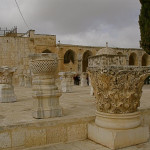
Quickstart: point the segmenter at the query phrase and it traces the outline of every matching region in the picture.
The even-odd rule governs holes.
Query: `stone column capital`
[[[35,54],[29,55],[30,60],[31,59],[30,63],[30,67],[32,71],[33,74],[54,74],[56,73],[56,69],[58,65],[58,63],[57,54],[51,53],[50,54],[46,53],[42,53],[38,54]]]
[[[11,68],[6,66],[2,66],[1,68],[0,66],[0,84],[11,84],[12,83],[12,79],[13,73],[18,69],[15,67]]]
[[[96,105],[97,109],[96,114],[95,124],[89,124],[88,129],[88,137],[96,142],[106,146],[112,149],[116,149],[137,144],[148,141],[149,136],[149,126],[144,126],[146,127],[141,126],[141,122],[140,111],[137,109],[140,105],[140,100],[142,93],[142,88],[146,77],[150,75],[150,67],[144,67],[126,66],[125,56],[121,55],[109,55],[100,55],[93,57],[89,57],[89,63],[88,70],[96,99]]]
[[[149,75],[150,75],[150,68],[148,67],[142,67],[122,66],[102,66],[98,68],[90,67],[89,66],[88,70],[90,74],[91,80],[92,85],[95,90],[95,94],[97,101],[97,111],[108,113],[120,114],[136,112],[138,107],[140,106],[140,100],[142,93],[142,89],[144,82],[145,78]]]

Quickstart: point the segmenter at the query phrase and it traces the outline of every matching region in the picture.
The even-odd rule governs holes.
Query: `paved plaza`
[[[32,89],[30,88],[19,87],[15,87],[15,91],[17,98],[17,102],[11,103],[1,103],[0,108],[0,126],[4,126],[20,124],[27,123],[43,121],[40,119],[34,119],[32,116],[32,106],[33,101],[32,96]],[[94,96],[90,96],[90,87],[86,87],[74,86],[73,88],[73,92],[71,93],[63,93],[61,97],[60,98],[60,104],[63,108],[63,112],[64,114],[63,119],[68,118],[74,117],[91,116],[95,116],[95,100]],[[140,108],[150,108],[150,103],[149,99],[150,99],[149,95],[150,91],[150,86],[148,85],[147,85],[143,87],[143,94],[141,100],[141,104]],[[45,120],[59,120],[62,118],[60,117],[56,117],[58,118],[42,119]]]
[[[41,147],[37,148],[39,147],[27,149],[24,150],[110,150],[110,149],[96,143],[92,141],[88,140],[85,140],[81,141],[77,141],[70,143],[64,143],[52,145]],[[146,143],[137,145],[125,148],[119,149],[122,150],[150,150],[150,142],[148,142]]]
[[[86,117],[95,117],[95,100],[94,96],[90,96],[90,87],[86,87],[74,86],[73,88],[73,92],[71,93],[63,93],[61,97],[60,98],[60,104],[63,108],[64,117],[60,117],[45,119],[34,119],[32,116],[32,101],[33,103],[32,94],[32,89],[30,88],[19,87],[15,87],[15,91],[17,98],[17,102],[11,103],[1,103],[0,108],[0,126],[4,128],[23,124],[28,124],[32,123],[48,121],[53,122],[75,118]],[[68,143],[52,144],[52,145],[33,148],[29,148],[26,150],[30,149],[37,150],[108,150],[108,148],[106,148],[89,140],[85,140],[81,141],[77,141]],[[147,85],[143,87],[143,94],[141,100],[141,104],[140,109],[150,108],[150,103],[149,99],[150,87],[149,85]],[[149,150],[150,148],[150,142],[142,144],[141,144],[127,148],[123,148],[122,150]]]

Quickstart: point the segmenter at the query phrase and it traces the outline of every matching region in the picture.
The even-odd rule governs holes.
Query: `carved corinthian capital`
[[[94,95],[96,96],[97,104],[97,111],[99,112],[110,113],[119,114],[132,113],[137,111],[137,109],[140,105],[140,100],[142,93],[142,89],[144,82],[145,78],[150,74],[150,68],[148,67],[141,67],[117,66],[102,66],[97,68],[91,67],[88,68],[88,69],[90,76],[92,85],[94,89]]]
[[[15,66],[14,68],[10,68],[6,66],[2,66],[4,67],[0,67],[0,84],[12,84],[12,78],[13,74],[16,70]]]
[[[147,141],[149,137],[149,126],[144,126],[146,127],[141,126],[141,122],[140,111],[136,111],[140,104],[140,100],[142,93],[142,89],[144,82],[145,78],[150,74],[150,67],[143,67],[127,66],[126,55],[114,55],[111,53],[109,54],[104,54],[92,57],[89,58],[88,70],[91,79],[91,83],[94,89],[94,94],[96,97],[97,105],[95,124],[93,123],[89,124],[88,129],[88,135],[89,139],[106,146],[112,149],[116,149],[141,143]],[[107,50],[111,51],[111,49],[103,49],[103,51]]]

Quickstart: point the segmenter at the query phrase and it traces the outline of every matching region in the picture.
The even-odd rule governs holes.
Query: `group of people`
[[[150,84],[150,76],[149,76],[145,79],[144,84]]]
[[[80,81],[80,76],[77,74],[73,77],[74,81],[74,85],[79,85]]]
[[[79,85],[80,83],[80,76],[81,75],[77,74],[73,77],[74,81],[74,85]],[[89,85],[89,79],[88,74],[86,78],[87,82],[87,85]]]

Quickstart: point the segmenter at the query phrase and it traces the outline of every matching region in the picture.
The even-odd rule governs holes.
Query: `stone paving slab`
[[[32,98],[32,88],[25,88],[15,87],[15,91],[17,96],[17,102],[11,103],[0,103],[0,129],[3,138],[3,132],[5,131],[4,137],[11,139],[9,143],[7,139],[2,138],[0,145],[6,148],[13,148],[17,150],[16,147],[22,149],[20,146],[24,145],[24,147],[30,147],[49,144],[52,143],[51,141],[46,143],[47,139],[46,134],[43,135],[45,139],[41,145],[42,139],[41,137],[32,135],[33,132],[29,133],[30,138],[26,137],[29,135],[25,132],[23,137],[22,131],[23,127],[28,130],[26,132],[30,131],[33,126],[37,129],[41,128],[47,131],[47,128],[51,128],[51,126],[61,126],[61,124],[66,124],[72,122],[78,123],[82,121],[85,122],[94,121],[95,115],[95,98],[90,96],[90,87],[86,87],[74,86],[73,89],[73,93],[63,93],[60,99],[60,103],[64,110],[64,116],[60,117],[44,119],[34,119],[32,116],[33,99]],[[63,150],[63,149],[67,150],[72,150],[72,149],[76,150],[81,150],[85,147],[86,149],[90,148],[89,139],[87,145],[87,140],[85,141],[81,141],[64,144],[59,144],[50,146],[50,149]],[[146,109],[147,112],[143,120],[146,120],[149,125],[150,123],[149,118],[148,120],[149,115],[150,103],[149,99],[150,91],[150,86],[144,86],[143,90],[143,94],[141,100],[141,105],[140,109]],[[71,139],[72,132],[76,133],[76,129],[70,127],[67,131],[71,131],[67,134],[71,140],[67,140],[70,141],[79,140],[83,140],[88,137],[81,138],[77,138]],[[100,148],[105,150],[104,147],[96,147],[101,145],[96,145],[95,150],[100,149]],[[77,146],[78,142],[81,142],[81,148]],[[14,141],[16,135],[17,138],[19,139]],[[22,141],[20,137],[25,138],[26,142],[23,138]],[[93,145],[90,149],[92,150]],[[33,141],[32,143],[29,141]],[[39,132],[36,133],[39,134]],[[17,142],[20,141],[20,143]],[[77,134],[78,136],[78,131]],[[59,142],[54,142],[57,143]]]
[[[6,127],[10,126],[26,124],[39,122],[48,121],[56,121],[64,119],[72,118],[87,117],[95,116],[95,100],[94,96],[90,96],[90,87],[86,87],[74,86],[73,88],[73,92],[71,93],[63,93],[61,97],[60,98],[60,104],[63,108],[64,115],[61,117],[45,119],[34,119],[32,116],[33,99],[32,98],[32,89],[30,88],[19,87],[15,87],[15,91],[17,98],[17,102],[11,103],[0,103],[0,127]],[[143,89],[143,94],[141,98],[141,104],[140,109],[146,109],[150,108],[150,85],[146,85]]]
[[[61,97],[60,98],[60,104],[63,108],[63,117],[50,118],[46,119],[34,119],[32,116],[33,99],[32,98],[32,89],[30,88],[19,87],[15,87],[15,91],[17,98],[17,102],[11,103],[0,103],[0,127],[5,127],[17,125],[29,124],[42,122],[46,121],[59,121],[67,119],[75,118],[79,118],[95,116],[95,101],[94,97],[91,97],[89,92],[90,88],[91,87],[85,87],[83,88],[79,86],[74,86],[73,89],[73,93],[63,93]]]
[[[85,140],[81,141],[77,141],[69,143],[64,143],[52,145],[45,146],[43,147],[39,147],[27,149],[23,149],[26,150],[110,150],[110,149],[96,143],[92,141],[88,140]],[[150,140],[149,142],[141,144],[140,144],[133,146],[125,148],[121,148],[120,150],[150,150]]]

